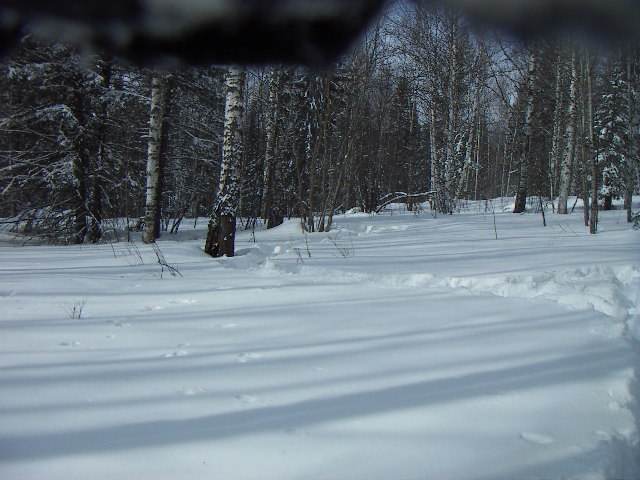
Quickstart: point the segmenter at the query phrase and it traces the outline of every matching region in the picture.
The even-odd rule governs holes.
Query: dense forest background
[[[453,213],[463,200],[515,196],[515,213],[542,208],[557,198],[557,214],[570,212],[569,195],[586,199],[585,222],[596,233],[598,208],[612,209],[614,199],[623,199],[628,221],[634,221],[631,198],[637,188],[640,131],[638,45],[630,42],[599,44],[558,37],[524,43],[473,27],[460,13],[443,7],[395,4],[338,63],[321,69],[282,65],[248,67],[231,79],[231,69],[219,66],[168,71],[144,68],[58,43],[49,43],[26,32],[18,48],[2,60],[0,80],[0,216],[6,228],[57,243],[100,242],[122,232],[145,229],[145,241],[153,241],[159,233],[149,226],[175,234],[184,218],[210,216],[230,195],[239,228],[249,228],[262,221],[272,228],[289,216],[299,216],[306,231],[329,231],[334,213],[354,209],[372,213],[392,202],[405,202],[412,211],[428,200],[434,212]],[[231,93],[239,103],[237,162],[230,167],[223,162],[223,146],[229,119],[224,120]]]

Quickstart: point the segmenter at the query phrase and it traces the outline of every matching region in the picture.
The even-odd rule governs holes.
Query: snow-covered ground
[[[639,478],[637,344],[640,333],[640,231],[631,231],[621,210],[602,213],[599,235],[589,236],[579,212],[565,217],[547,213],[547,228],[536,214],[491,213],[481,202],[454,216],[415,215],[397,209],[382,215],[351,214],[338,217],[332,233],[302,235],[296,219],[270,231],[239,232],[236,258],[212,259],[201,253],[205,223],[158,242],[163,255],[183,276],[162,272],[151,246],[124,243],[73,247],[22,247],[5,241],[0,248],[0,478],[12,480],[45,479],[388,479]]]

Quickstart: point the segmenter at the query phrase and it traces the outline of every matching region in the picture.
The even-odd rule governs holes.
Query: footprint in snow
[[[161,305],[145,305],[138,310],[143,311],[156,311],[165,309],[168,307]]]
[[[520,437],[525,441],[539,445],[547,445],[551,444],[555,442],[555,438],[547,435],[529,432],[521,432]]]
[[[109,323],[115,327],[121,328],[124,327],[128,327],[131,325],[128,323],[123,323],[118,321],[112,320],[111,320],[107,322]]]
[[[520,397],[519,395],[513,392],[505,391],[501,391],[499,392],[493,392],[488,394],[491,400],[494,405],[502,406],[506,406],[511,404],[518,400]]]
[[[259,398],[254,396],[243,394],[241,395],[235,395],[235,398],[245,404],[250,404],[255,403],[258,399]]]
[[[198,300],[191,298],[187,298],[189,299],[172,300],[168,303],[172,304],[176,305],[176,304],[180,305],[193,304],[198,303]]]
[[[182,388],[178,390],[177,389],[177,393],[184,396],[194,396],[208,393],[208,390],[204,388]]]
[[[261,355],[256,353],[244,353],[237,356],[237,361],[240,363],[245,363],[251,360],[261,358]]]
[[[176,352],[168,353],[161,356],[164,358],[169,358],[187,356],[189,352],[185,351],[174,351]]]
[[[608,403],[608,409],[612,411],[618,411],[624,408],[622,404],[619,402],[615,400],[613,400]]]
[[[228,323],[226,324],[219,324],[214,326],[214,328],[225,329],[232,329],[237,327],[237,324],[233,323]]]

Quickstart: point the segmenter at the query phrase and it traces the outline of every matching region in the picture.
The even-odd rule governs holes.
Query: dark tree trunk
[[[208,232],[204,251],[212,257],[220,257],[225,256],[230,257],[234,256],[236,223],[236,217],[231,215],[223,215],[212,218],[209,222]]]
[[[73,178],[75,183],[74,210],[74,222],[73,241],[76,245],[84,243],[88,228],[87,181],[89,158],[87,153],[85,137],[81,135],[74,141],[74,155],[71,166]],[[72,105],[76,116],[82,124],[86,124],[86,106],[84,100],[84,92],[82,91],[81,82],[79,82],[73,94]]]
[[[108,92],[111,87],[111,79],[113,71],[113,64],[111,59],[100,61],[100,71],[102,78],[102,87],[105,91],[102,96],[99,117],[99,122],[97,134],[98,142],[97,163],[91,175],[91,191],[88,204],[89,214],[88,240],[92,243],[98,243],[102,236],[102,197],[103,193],[102,188],[102,175],[105,170],[105,164],[107,160],[106,149],[106,144],[107,114],[109,102]]]
[[[279,212],[280,208],[280,202],[278,202],[279,192],[278,192],[280,177],[280,168],[277,147],[277,142],[279,131],[280,104],[281,100],[280,91],[282,83],[282,73],[279,67],[273,67],[271,74],[270,83],[269,104],[267,108],[266,131],[266,141],[265,158],[263,180],[262,217],[267,223],[267,230],[281,224],[283,220],[282,214]]]
[[[74,200],[75,205],[74,212],[74,229],[73,242],[76,244],[83,244],[87,231],[87,188],[86,181],[87,159],[83,153],[77,153],[72,163],[72,172],[75,183],[76,194]]]
[[[590,191],[591,199],[589,225],[590,234],[596,234],[598,221],[598,183],[599,169],[596,157],[594,135],[593,100],[593,73],[591,63],[591,58],[589,53],[586,54],[586,71],[587,103],[586,107],[588,136],[586,134],[587,150],[589,157],[589,165],[591,174]]]

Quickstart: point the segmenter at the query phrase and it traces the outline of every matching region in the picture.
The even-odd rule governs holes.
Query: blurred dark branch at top
[[[88,0],[3,0],[0,4],[0,48],[3,53],[9,51],[25,30],[32,31],[62,41],[120,56],[141,64],[195,65],[237,63],[262,64],[277,62],[321,65],[336,60],[389,3],[384,0]],[[463,11],[469,17],[492,27],[497,27],[523,38],[561,31],[574,31],[592,33],[614,39],[637,36],[640,29],[640,1],[629,0],[438,0]]]
[[[615,41],[637,38],[640,34],[640,2],[636,0],[440,0],[440,3],[449,4],[460,9],[468,16],[491,27],[495,27],[522,38],[533,38],[546,35],[575,34],[582,36],[590,36],[598,41],[603,39]]]

